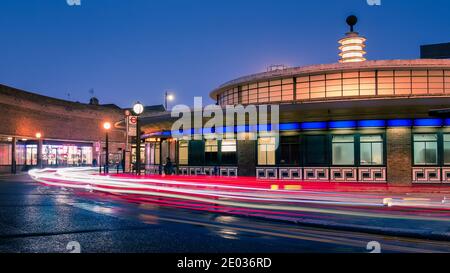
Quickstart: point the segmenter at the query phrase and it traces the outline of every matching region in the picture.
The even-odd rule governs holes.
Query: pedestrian
[[[167,175],[172,175],[173,173],[173,165],[170,158],[168,157],[166,161],[166,164],[164,168],[164,173]]]

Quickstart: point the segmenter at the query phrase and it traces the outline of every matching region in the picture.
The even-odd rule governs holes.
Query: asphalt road
[[[0,177],[0,252],[66,253],[74,250],[89,253],[187,253],[227,253],[231,252],[244,253],[271,253],[275,252],[290,253],[350,253],[369,253],[368,244],[379,245],[382,253],[397,252],[450,252],[450,242],[445,242],[393,237],[362,233],[330,230],[274,221],[163,207],[153,204],[131,203],[109,195],[43,186],[32,181],[25,174],[13,177],[7,176]]]

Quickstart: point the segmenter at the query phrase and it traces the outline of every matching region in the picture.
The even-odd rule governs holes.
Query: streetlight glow
[[[42,137],[42,134],[39,132],[36,133],[36,138],[39,139]]]
[[[103,124],[103,128],[106,130],[110,130],[111,128],[111,123],[110,122],[106,122]]]
[[[134,104],[133,108],[133,112],[137,115],[139,115],[143,113],[144,111],[144,106],[139,102],[138,102]]]
[[[165,93],[164,100],[164,104],[166,111],[168,108],[168,101],[172,101],[176,98],[175,97],[171,92],[170,94],[167,90]]]

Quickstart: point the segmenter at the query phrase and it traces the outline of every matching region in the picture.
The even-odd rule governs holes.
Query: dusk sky
[[[0,0],[0,52],[1,56],[0,83],[37,93],[74,101],[87,102],[90,97],[89,90],[93,88],[101,103],[113,103],[126,108],[138,99],[146,105],[162,104],[164,91],[172,89],[177,99],[174,103],[193,104],[193,96],[202,96],[209,101],[208,92],[225,82],[244,75],[262,72],[271,64],[282,64],[293,66],[338,62],[338,41],[348,30],[345,20],[348,15],[355,14],[360,20],[355,29],[368,39],[367,45],[368,59],[413,59],[419,57],[419,45],[424,44],[450,42],[450,0],[382,0],[379,7],[369,6],[365,0],[198,0],[81,0],[82,6],[68,6],[65,0]]]

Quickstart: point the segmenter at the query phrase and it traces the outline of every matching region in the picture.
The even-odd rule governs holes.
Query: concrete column
[[[238,170],[238,176],[256,176],[256,163],[257,159],[256,154],[256,141],[252,140],[244,140],[240,141],[237,141],[237,146]]]
[[[412,131],[411,128],[387,128],[387,174],[388,184],[393,185],[412,185],[412,144],[411,135]]]
[[[17,172],[17,168],[16,151],[17,140],[14,136],[12,139],[11,162],[11,172],[12,174],[16,174]]]

